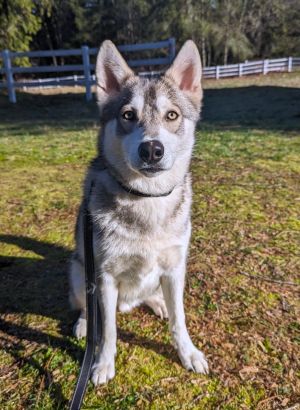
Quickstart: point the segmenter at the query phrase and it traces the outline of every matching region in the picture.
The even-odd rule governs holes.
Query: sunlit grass
[[[209,377],[189,373],[182,368],[171,345],[167,323],[156,318],[145,308],[137,309],[128,315],[118,314],[118,352],[116,364],[116,378],[107,385],[96,389],[89,385],[83,408],[124,409],[277,409],[289,407],[300,401],[300,382],[299,349],[300,335],[298,286],[284,285],[287,281],[300,285],[299,272],[300,218],[300,119],[295,114],[300,111],[300,76],[279,75],[254,79],[209,82],[202,123],[198,129],[192,165],[194,195],[193,210],[193,228],[185,298],[188,326],[193,340],[207,355],[212,370]],[[72,248],[76,213],[81,197],[81,186],[87,164],[94,155],[98,130],[95,103],[86,104],[82,95],[44,96],[24,94],[18,98],[18,104],[13,107],[0,96],[0,207],[1,251],[0,264],[2,280],[0,288],[1,320],[0,325],[0,409],[64,409],[73,392],[83,353],[84,341],[78,342],[72,336],[71,330],[75,315],[68,309],[67,292],[67,267]],[[253,90],[251,86],[273,87],[272,99],[279,84],[282,89],[272,107],[263,87]],[[282,282],[278,283],[251,279],[244,274]],[[257,116],[255,98],[264,110]],[[290,110],[291,101],[297,105]],[[250,87],[239,92],[241,87]]]

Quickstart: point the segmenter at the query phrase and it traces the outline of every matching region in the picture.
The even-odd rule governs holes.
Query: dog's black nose
[[[153,141],[149,141],[141,143],[138,149],[139,155],[142,160],[148,164],[154,164],[159,162],[162,158],[164,154],[164,147],[161,142],[160,142],[156,140],[151,140]]]

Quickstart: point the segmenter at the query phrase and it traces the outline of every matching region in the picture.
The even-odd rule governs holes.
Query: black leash
[[[101,327],[101,313],[98,300],[97,283],[97,279],[94,262],[93,241],[93,223],[91,214],[88,207],[91,194],[94,184],[92,182],[88,198],[84,201],[83,214],[84,236],[85,273],[86,281],[87,329],[86,348],[79,376],[69,409],[72,410],[80,410],[90,376],[95,354],[96,347],[100,343],[102,330]]]
[[[84,202],[83,211],[84,241],[85,276],[86,280],[87,331],[86,348],[80,372],[73,396],[68,410],[80,410],[90,376],[92,367],[94,361],[96,346],[100,345],[102,330],[101,312],[98,300],[97,283],[97,279],[94,262],[93,241],[93,221],[88,206],[94,184],[92,181],[89,194],[87,198]],[[127,192],[133,195],[144,197],[156,197],[167,196],[172,193],[174,188],[166,193],[156,195],[140,192],[123,185],[119,180],[115,178],[119,185]]]

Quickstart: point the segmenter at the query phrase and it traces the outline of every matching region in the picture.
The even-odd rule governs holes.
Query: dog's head
[[[141,189],[147,192],[159,192],[171,188],[181,181],[189,166],[194,140],[194,129],[200,113],[202,95],[201,82],[201,63],[199,53],[195,44],[190,39],[183,46],[171,66],[161,78],[151,80],[136,76],[129,67],[112,42],[106,41],[102,44],[97,59],[96,69],[97,85],[97,96],[102,125],[102,130],[100,138],[100,148],[107,163],[116,173],[134,189]]]

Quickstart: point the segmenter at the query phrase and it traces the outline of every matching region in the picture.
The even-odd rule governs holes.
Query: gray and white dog
[[[208,367],[205,357],[193,344],[186,328],[183,299],[187,253],[191,230],[190,211],[192,194],[189,168],[194,140],[195,125],[199,117],[202,97],[201,80],[201,61],[196,45],[189,39],[183,46],[171,66],[160,79],[150,79],[140,78],[133,73],[112,42],[106,40],[101,46],[96,63],[97,96],[102,126],[99,141],[99,154],[90,165],[84,187],[84,197],[88,196],[92,179],[95,185],[90,198],[90,210],[93,216],[94,228],[94,250],[99,281],[99,292],[103,318],[103,339],[93,367],[92,380],[95,385],[107,382],[115,376],[116,334],[116,310],[127,311],[143,303],[149,306],[161,318],[168,318],[172,339],[184,367],[199,373],[208,373]],[[80,316],[74,327],[75,337],[80,338],[86,336],[86,311],[82,207],[78,217],[76,233],[76,250],[71,263],[70,282],[71,286],[70,299],[73,306],[81,310]]]

